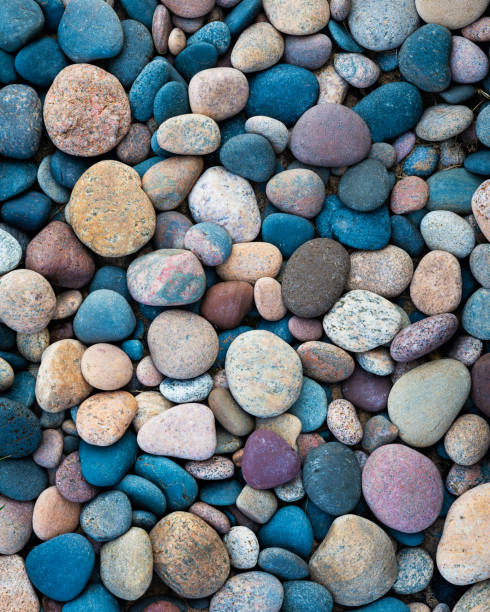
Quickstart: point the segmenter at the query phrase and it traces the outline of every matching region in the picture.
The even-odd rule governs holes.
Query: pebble
[[[308,557],[311,552],[313,545],[313,535],[312,526],[307,516],[301,509],[296,506],[287,506],[279,509],[274,516],[267,524],[260,528],[258,536],[262,547],[280,547],[288,550],[302,557]],[[290,524],[295,524],[295,531],[291,532],[289,528]]]
[[[437,23],[451,29],[459,29],[473,22],[480,17],[485,10],[488,4],[487,0],[471,0],[467,2],[463,0],[457,0],[454,2],[447,0],[440,0],[434,3],[429,0],[415,0],[417,11],[421,18],[428,23]]]
[[[456,136],[460,134],[469,127],[473,119],[473,112],[468,107],[461,105],[455,105],[442,104],[430,107],[424,112],[417,125],[415,131],[417,136],[422,139],[434,142],[440,142]]]
[[[221,67],[201,71],[192,78],[189,84],[189,103],[193,113],[199,113],[217,121],[221,121],[237,114],[244,108],[247,102],[249,90],[248,82],[242,72],[234,68]]]
[[[406,327],[397,334],[393,340],[390,347],[390,353],[394,360],[398,362],[409,362],[419,358],[435,350],[447,342],[456,332],[459,324],[455,315],[449,313],[445,313],[427,317]]]
[[[203,155],[214,152],[220,146],[220,134],[219,127],[213,119],[202,114],[195,113],[193,114],[185,114],[170,118],[163,122],[158,129],[157,134],[158,145],[163,149],[172,153],[182,155]]]
[[[283,302],[280,283],[272,278],[263,277],[257,280],[254,286],[254,297],[255,305],[262,318],[268,321],[278,321],[286,315],[287,310]]]
[[[0,392],[3,392],[10,388],[14,382],[14,371],[11,365],[4,359],[0,358]]]
[[[168,378],[163,381],[159,387],[160,393],[165,397],[174,403],[181,404],[189,402],[198,402],[207,398],[212,389],[213,384],[211,376],[207,374],[200,375],[202,376],[187,380],[180,380]]]
[[[469,612],[472,610],[479,611],[483,610],[490,594],[490,582],[487,580],[478,583],[470,587],[458,601],[453,609],[456,612]],[[437,612],[448,612],[446,609],[437,610]]]
[[[5,156],[17,159],[29,159],[36,153],[40,145],[41,131],[41,102],[36,92],[30,86],[13,84],[7,86],[0,90],[0,107],[1,111],[0,126],[1,141],[0,146],[0,153]]]
[[[61,461],[63,448],[63,437],[59,431],[55,429],[45,429],[42,433],[42,439],[40,444],[33,454],[33,460],[40,466],[50,469],[56,468]]]
[[[274,152],[271,145],[267,139],[260,135],[256,134],[238,134],[225,142],[221,148],[220,153],[220,161],[226,169],[245,178],[258,182],[267,181],[274,172],[275,160]]]
[[[268,572],[254,571],[242,573],[234,576],[226,581],[225,585],[212,597],[209,608],[210,612],[225,612],[232,609],[238,612],[244,612],[247,610],[259,610],[266,609],[271,612],[279,612],[283,601],[284,590],[279,580]]]
[[[113,486],[118,483],[129,470],[135,460],[137,452],[136,436],[131,431],[127,431],[120,440],[109,446],[103,447],[89,444],[82,440],[80,442],[79,449],[81,469],[83,477],[91,484],[98,486]]]
[[[318,102],[322,104],[334,103],[337,104],[342,104],[347,94],[349,85],[336,71],[332,64],[327,64],[314,72],[319,84],[320,90]]]
[[[56,486],[51,486],[44,490],[39,496],[34,505],[32,516],[32,529],[37,537],[41,540],[49,540],[62,534],[73,532],[78,528],[80,516],[80,504],[65,499],[58,490]]]
[[[438,250],[447,251],[459,258],[467,257],[473,250],[475,243],[475,239],[473,230],[467,221],[450,211],[436,210],[428,213],[421,222],[420,229],[423,237],[428,247],[432,250]]]
[[[0,592],[0,606],[6,610],[13,609],[19,606],[24,610],[30,610],[37,612],[40,608],[38,597],[26,571],[24,561],[21,556],[12,554],[0,556],[0,569],[2,577],[2,588]]]
[[[240,569],[250,569],[256,566],[259,556],[259,543],[257,538],[253,531],[246,527],[242,526],[237,526],[231,528],[224,538],[224,542],[230,557],[231,566]]]
[[[386,376],[393,373],[395,366],[389,352],[386,348],[381,347],[379,348],[370,350],[363,353],[356,353],[356,360],[361,367],[368,372],[380,376]]]
[[[103,542],[115,539],[124,533],[129,529],[131,522],[131,505],[127,496],[123,493],[119,491],[106,491],[97,496],[83,507],[80,517],[80,525],[83,530],[89,537],[97,542]]]
[[[260,278],[265,277],[269,277],[273,278],[277,276],[280,270],[282,262],[282,256],[279,250],[274,245],[263,242],[246,242],[248,243],[233,244],[230,256],[226,262],[217,267],[217,273],[220,278],[225,281],[245,281],[253,284]]]
[[[477,191],[481,181],[482,180],[468,172],[463,168],[454,168],[436,173],[427,180],[430,191],[430,197],[427,206],[428,210],[449,210],[456,213],[465,214],[471,213],[471,203],[473,194]]]
[[[212,266],[216,266],[225,262],[231,254],[232,246],[232,240],[226,229],[216,223],[208,222],[203,222],[195,225],[189,229],[185,235],[184,242],[185,248],[191,251],[201,260],[204,265]]]
[[[334,520],[326,536],[309,561],[310,574],[313,579],[328,589],[336,603],[343,606],[356,606],[370,603],[388,592],[394,583],[397,575],[397,566],[394,549],[388,535],[376,524],[362,517],[351,514],[347,514]],[[345,567],[350,567],[354,570],[346,575]]]
[[[391,387],[391,382],[389,378],[385,376],[377,376],[366,371],[360,368],[355,368],[351,376],[343,382],[341,387],[343,396],[357,407],[370,412],[378,412],[386,408],[387,401]]]
[[[13,555],[23,549],[31,537],[32,531],[32,519],[34,503],[27,501],[23,502],[12,500],[0,494],[1,513],[0,526],[0,551],[1,555]]]
[[[283,123],[275,119],[265,116],[256,116],[254,117],[250,117],[245,123],[244,128],[247,133],[259,134],[265,137],[270,143],[275,153],[282,153],[288,144],[289,136],[287,128]]]
[[[358,88],[365,89],[375,84],[378,79],[380,74],[380,70],[378,66],[374,61],[363,55],[355,53],[340,53],[334,55],[334,66],[337,73],[351,85]]]
[[[252,308],[254,291],[250,283],[241,280],[218,283],[210,288],[206,293],[201,306],[201,314],[211,323],[222,329],[230,329],[235,328]]]
[[[369,155],[369,158],[376,160],[380,162],[387,168],[392,168],[395,164],[397,160],[397,154],[395,148],[391,145],[387,143],[374,143],[371,148]]]
[[[236,500],[236,506],[246,517],[259,524],[264,524],[268,522],[275,513],[277,509],[277,499],[272,491],[255,489],[245,484],[245,486]]]
[[[344,399],[337,399],[330,403],[328,407],[327,420],[328,427],[336,439],[340,442],[349,446],[353,446],[359,443],[363,437],[363,431],[356,412],[354,405],[350,402]]]
[[[456,359],[468,367],[472,366],[479,358],[482,352],[482,344],[480,340],[467,335],[459,335],[452,343],[450,349],[447,354],[448,358]]]
[[[145,391],[135,396],[138,407],[137,412],[133,420],[133,424],[136,432],[138,432],[146,421],[169,408],[174,404],[165,398],[157,391]]]
[[[289,319],[288,326],[289,330],[296,339],[301,342],[313,341],[321,338],[323,334],[323,329],[320,321],[316,319],[304,318],[293,316]]]
[[[490,190],[490,182],[488,180],[484,182],[477,188],[472,197],[471,204],[472,211],[478,226],[480,230],[488,241],[490,234],[490,222],[489,218],[490,200],[488,193]]]
[[[270,23],[264,22],[260,22],[252,25],[243,31],[239,37],[233,48],[230,59],[231,65],[238,70],[245,74],[265,70],[275,65],[280,59],[284,51],[284,41],[281,35]]]
[[[489,65],[488,59],[483,51],[477,45],[466,38],[461,36],[453,36],[452,43],[450,61],[450,65],[452,80],[457,83],[475,83],[485,78],[488,73]]]
[[[365,290],[370,291],[386,298],[391,298],[401,294],[408,286],[413,274],[413,265],[410,257],[402,248],[390,245],[379,251],[360,251],[352,253],[350,257],[350,272],[347,281],[347,290]]]
[[[149,387],[156,387],[162,382],[163,378],[162,374],[157,370],[150,356],[146,356],[139,362],[136,368],[136,375],[139,382],[143,385]]]
[[[287,63],[303,67],[312,70],[319,69],[326,63],[330,56],[332,48],[332,43],[329,37],[322,33],[319,33],[306,36],[286,36],[284,43],[284,58]]]
[[[133,369],[131,361],[124,351],[113,345],[104,343],[91,345],[84,353],[81,360],[81,368],[82,374],[85,379],[91,386],[104,391],[111,391],[122,388],[130,381],[133,374]]]
[[[185,236],[187,232],[192,226],[191,220],[186,216],[181,213],[174,211],[167,211],[157,215],[155,232],[153,240],[154,246],[158,249],[183,249],[185,241]]]
[[[22,256],[22,248],[18,241],[9,233],[0,228],[0,258],[1,262],[0,267],[0,274],[5,274],[17,267],[21,260]]]
[[[473,465],[482,459],[485,455],[490,445],[490,428],[486,421],[481,417],[475,414],[467,414],[456,419],[447,432],[444,439],[444,447],[446,452],[455,463],[466,466]]]
[[[325,196],[325,190],[323,182],[317,173],[307,169],[298,168],[284,171],[277,174],[269,180],[266,186],[266,193],[270,202],[283,212],[290,213],[304,217],[309,218],[316,216],[322,207]]]
[[[397,578],[393,586],[393,591],[398,594],[407,594],[418,593],[427,587],[433,575],[434,563],[430,555],[422,548],[406,548],[400,550],[397,554],[398,571]]]
[[[94,498],[97,493],[97,489],[86,481],[82,474],[79,453],[75,451],[66,456],[62,461],[56,472],[56,486],[61,495],[68,501],[79,503],[86,502]]]
[[[363,448],[370,453],[372,452],[381,446],[395,441],[399,432],[397,427],[381,414],[377,414],[369,419],[365,425],[361,443]]]
[[[227,515],[208,504],[203,502],[196,502],[189,507],[189,512],[197,516],[206,522],[218,532],[225,534],[229,532],[230,528],[230,521]]]
[[[426,315],[433,315],[452,311],[457,308],[461,300],[462,285],[461,274],[461,269],[458,261],[454,255],[445,251],[433,250],[424,256],[420,261],[413,275],[410,286],[410,296],[416,308]]]

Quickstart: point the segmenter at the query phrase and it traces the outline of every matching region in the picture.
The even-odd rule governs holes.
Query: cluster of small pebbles
[[[490,608],[490,31],[489,0],[0,0],[0,612],[488,612]]]

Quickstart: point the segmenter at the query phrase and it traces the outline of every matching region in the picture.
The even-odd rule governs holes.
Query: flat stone
[[[415,0],[417,11],[421,18],[428,23],[436,23],[445,26],[450,29],[458,29],[472,23],[482,15],[488,5],[488,0],[435,0]]]

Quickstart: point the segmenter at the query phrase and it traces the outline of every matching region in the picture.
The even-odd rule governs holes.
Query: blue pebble
[[[58,183],[57,182],[54,177],[51,170],[51,156],[49,155],[44,157],[39,166],[37,175],[38,183],[43,192],[57,204],[63,204],[67,203],[70,197],[70,191]]]
[[[18,402],[28,408],[34,404],[35,398],[35,388],[36,380],[29,371],[21,371],[16,374],[13,384],[7,391],[3,393],[3,397],[7,398],[15,402]]]
[[[119,54],[123,46],[124,35],[119,18],[113,8],[104,0],[71,0],[66,7],[58,27],[58,42],[63,52],[74,62],[80,63],[84,62],[89,63],[95,60],[111,58]]]
[[[75,451],[79,448],[80,442],[80,437],[73,435],[65,435],[63,439],[63,453],[66,455],[71,453]]]
[[[84,589],[91,575],[95,561],[95,556],[93,548],[89,541],[81,535],[74,533],[68,533],[53,538],[33,548],[26,557],[26,569],[29,579],[38,590],[49,598],[63,602],[76,598]]]
[[[456,499],[456,496],[453,496],[452,494],[447,491],[446,487],[443,487],[443,502],[439,516],[443,517],[447,516],[447,514],[450,508]]]
[[[471,85],[456,85],[440,93],[441,98],[448,104],[460,104],[468,100],[475,95],[476,91],[475,87]]]
[[[156,57],[154,60],[146,65],[137,77],[131,87],[129,94],[129,100],[133,117],[138,121],[146,121],[152,117],[154,100],[157,93],[160,89],[169,79],[170,75],[166,61],[160,57]]]
[[[158,518],[152,513],[148,511],[142,510],[136,510],[132,512],[132,525],[143,529],[149,531],[153,528],[158,521]]]
[[[40,6],[44,15],[46,28],[54,33],[57,30],[59,23],[63,15],[65,8],[62,0],[35,0]]]
[[[44,37],[27,45],[20,50],[15,57],[15,69],[22,78],[35,86],[42,87],[49,87],[58,73],[68,65],[68,62],[55,39],[48,37]]]
[[[37,171],[37,167],[32,162],[10,161],[0,161],[0,201],[6,200],[21,193],[33,185],[36,179]]]
[[[188,82],[194,75],[203,70],[215,67],[217,65],[218,53],[214,45],[206,42],[197,42],[192,45],[187,47],[176,56],[175,61],[175,67]]]
[[[289,329],[289,320],[291,317],[290,313],[283,318],[278,321],[268,321],[261,319],[257,325],[257,329],[269,331],[280,337],[281,339],[290,344],[295,340]]]
[[[358,612],[410,612],[410,608],[404,603],[402,601],[392,597],[385,597],[380,599],[375,602],[363,607],[355,609]]]
[[[24,258],[25,256],[26,250],[30,240],[29,236],[24,232],[7,224],[0,222],[0,229],[1,229],[8,233],[15,238],[21,247]]]
[[[206,42],[215,46],[219,55],[223,55],[228,50],[231,40],[230,28],[222,21],[212,21],[201,28],[187,39],[187,46],[200,42]]]
[[[417,228],[413,225],[409,219],[402,215],[393,215],[391,218],[391,240],[394,245],[404,250],[412,257],[418,257],[423,251],[425,244],[421,234]]]
[[[380,207],[387,199],[391,190],[390,179],[386,168],[382,163],[374,159],[367,159],[351,167],[343,174],[340,180],[338,188],[338,195],[343,204],[357,211],[368,212]]]
[[[389,72],[395,70],[398,66],[398,50],[377,53],[375,60],[378,65],[383,72]]]
[[[141,162],[133,167],[133,168],[139,175],[141,179],[146,172],[146,171],[154,165],[162,161],[162,158],[158,156],[154,156]]]
[[[155,10],[158,5],[158,0],[121,0],[122,5],[129,17],[142,23],[148,28],[151,29],[153,16]]]
[[[311,523],[313,530],[314,538],[319,541],[323,540],[336,517],[326,513],[310,500],[308,499],[303,505],[306,514]]]
[[[243,487],[236,479],[228,479],[227,480],[213,481],[203,483],[200,490],[200,500],[212,506],[226,506],[233,505],[241,492]]]
[[[133,332],[136,322],[135,317],[126,299],[117,292],[106,289],[100,289],[89,294],[82,303],[73,321],[73,327],[76,337],[82,342],[88,344],[103,342],[115,342],[126,339]]]
[[[126,474],[131,468],[136,460],[138,449],[136,438],[133,432],[127,431],[120,440],[109,446],[104,447],[91,445],[82,440],[80,444],[79,453],[82,473],[87,482],[95,486],[107,487],[116,485]]]
[[[446,28],[438,24],[430,23],[419,28],[406,39],[399,50],[399,66],[402,76],[422,90],[428,92],[441,92],[448,88],[451,81],[451,73],[449,62],[452,40],[451,32]]]
[[[69,189],[73,188],[78,180],[85,171],[92,165],[92,161],[89,159],[72,156],[58,150],[50,156],[50,166],[52,175],[56,182]]]
[[[231,343],[241,334],[252,330],[252,327],[244,325],[238,327],[220,332],[218,336],[219,346],[218,354],[215,362],[217,367],[224,367],[225,363],[226,354]]]
[[[4,324],[0,323],[0,350],[5,351],[3,350],[8,350],[16,346],[16,336],[15,332]]]
[[[164,311],[164,307],[158,306],[153,306],[145,305],[137,302],[137,308],[140,313],[143,317],[149,321],[153,320],[160,314]]]
[[[320,584],[311,581],[303,580],[295,580],[293,581],[287,581],[283,583],[284,591],[284,597],[281,612],[331,612],[333,608],[333,600],[328,590]]]
[[[265,571],[270,573],[282,579],[289,580],[295,580],[307,577],[309,573],[308,565],[303,559],[291,551],[277,547],[270,547],[262,550],[259,555],[258,562],[259,567]]]
[[[420,145],[414,148],[404,161],[402,167],[403,173],[409,176],[415,175],[422,178],[426,178],[432,175],[436,169],[439,159],[438,151],[434,146]]]
[[[186,509],[196,500],[198,493],[198,488],[196,480],[178,464],[171,460],[165,457],[144,454],[139,456],[135,464],[134,470],[137,475],[147,478],[159,487],[165,494],[168,504],[169,510],[173,511]]]
[[[445,441],[441,440],[437,443],[436,448],[437,454],[443,459],[450,461],[451,461],[451,459],[447,453],[444,446],[444,442]]]
[[[232,138],[236,136],[241,134],[245,134],[245,125],[246,121],[243,116],[238,115],[225,120],[220,123],[221,141],[221,147]]]
[[[22,47],[42,30],[44,23],[44,16],[42,11],[38,4],[33,0],[3,0],[0,4],[0,49],[9,52],[14,52]]]
[[[490,150],[485,150],[472,153],[466,157],[464,163],[464,167],[470,172],[477,174],[486,176],[490,176]]]
[[[155,155],[159,156],[160,160],[161,161],[171,156],[172,154],[168,152],[161,148],[158,142],[157,137],[157,131],[155,131],[152,136],[151,139],[151,143],[150,143],[152,151]]]
[[[409,314],[409,318],[411,323],[415,323],[422,320],[427,316],[416,309]]]
[[[145,332],[145,326],[143,322],[139,319],[137,319],[136,324],[136,326],[132,334],[132,338],[141,340],[144,338]]]
[[[126,88],[130,88],[133,83],[144,68],[152,58],[153,54],[153,41],[150,33],[145,25],[132,19],[128,19],[121,22],[124,38],[122,49],[118,55],[108,61],[106,66],[108,71],[118,78],[122,85]]]
[[[372,212],[362,212],[353,210],[343,205],[337,196],[333,195],[326,198],[324,208],[316,218],[317,230],[322,237],[330,237],[336,239],[342,244],[356,249],[369,250],[378,250],[383,248],[389,243],[391,232],[390,219],[387,206],[382,206]]]
[[[15,60],[14,56],[0,49],[0,83],[6,85],[14,83],[17,79],[14,62]]]
[[[408,131],[417,124],[423,110],[423,106],[420,92],[414,85],[404,82],[393,82],[381,86],[372,91],[353,107],[354,111],[362,117],[369,127],[373,142],[381,142],[395,138]]]
[[[288,413],[292,414],[300,419],[302,425],[301,429],[302,433],[315,431],[324,423],[327,413],[327,399],[326,392],[320,384],[313,380],[307,377],[303,377],[303,383],[300,396],[288,411]]]
[[[5,351],[0,351],[0,357],[9,363],[15,371],[20,370],[27,367],[28,363],[24,358],[16,353],[13,353]]]
[[[490,340],[490,289],[480,288],[469,297],[464,307],[462,317],[462,325],[466,332],[471,335],[482,340]]]
[[[235,174],[256,182],[261,182],[266,181],[273,175],[276,160],[274,151],[269,141],[263,136],[256,134],[241,134],[230,139],[221,147],[220,154],[220,160],[222,164],[226,169]]]
[[[330,18],[327,28],[335,43],[344,51],[356,53],[362,53],[364,50],[353,38],[344,26],[331,19]]]
[[[47,472],[39,466],[29,457],[17,459],[2,458],[0,461],[0,494],[4,495],[12,499],[19,501],[29,501],[37,498],[40,494],[48,485],[48,479]]]
[[[275,513],[269,522],[264,525],[259,531],[258,536],[261,548],[272,547],[277,547],[284,548],[302,557],[307,558],[311,552],[313,545],[313,531],[312,526],[308,518],[301,508],[294,506],[284,506]],[[294,529],[290,528],[294,524]]]
[[[3,205],[0,214],[3,221],[23,231],[30,233],[39,231],[47,222],[51,209],[52,202],[47,196],[41,193],[32,191],[26,193],[10,200]]]
[[[478,289],[479,285],[472,273],[467,260],[465,261],[460,261],[462,280],[462,291],[461,304],[465,303],[472,293]]]
[[[233,38],[239,34],[255,21],[255,19],[259,13],[262,6],[262,0],[241,0],[225,17],[224,22],[228,27]]]
[[[125,340],[121,345],[121,348],[128,356],[131,360],[135,361],[139,361],[143,357],[144,353],[144,347],[141,341],[136,339]]]
[[[52,413],[42,410],[41,409],[40,421],[42,428],[56,428],[60,427],[65,419],[65,412],[63,411],[56,413]]]
[[[154,484],[147,479],[132,474],[128,474],[116,485],[115,489],[124,492],[129,498],[132,504],[137,508],[150,511],[158,517],[162,517],[166,513],[167,503],[164,493]]]
[[[103,266],[97,270],[91,282],[89,289],[90,293],[102,289],[107,289],[118,293],[128,300],[131,298],[127,285],[126,271],[122,268],[106,265],[108,266]]]
[[[289,126],[293,125],[303,113],[316,103],[319,93],[319,86],[318,81],[312,72],[303,68],[287,64],[279,64],[267,70],[252,75],[249,79],[249,86],[250,90],[249,97],[245,110],[248,117],[263,115],[274,118]]]
[[[20,458],[31,455],[38,447],[41,441],[41,426],[38,417],[21,403],[5,397],[0,397],[0,457]]]
[[[101,493],[84,505],[80,517],[80,525],[83,530],[89,537],[98,542],[104,542],[112,540],[122,535],[130,528],[132,519],[132,513],[131,504],[128,497],[122,492],[118,490],[112,490]]]
[[[424,540],[425,535],[424,532],[408,533],[401,532],[395,529],[387,527],[386,529],[389,534],[398,542],[404,546],[412,546],[410,547],[420,546]]]
[[[490,147],[490,105],[488,103],[482,107],[477,117],[476,124],[476,134],[479,141],[485,146]]]
[[[471,207],[471,201],[473,194],[482,182],[481,178],[470,173],[464,168],[455,168],[440,171],[434,174],[428,179],[429,191],[429,200],[426,206],[427,210],[431,211],[438,210],[447,210],[461,214],[469,214],[472,212]]]
[[[424,218],[428,211],[424,209],[413,211],[410,212],[405,215],[406,217],[415,227],[420,228],[420,225],[423,218]]]
[[[96,583],[91,583],[80,596],[64,605],[63,608],[64,612],[119,612],[120,608],[117,600],[102,584]]]
[[[17,159],[29,159],[38,151],[42,130],[42,111],[41,102],[35,90],[29,86],[18,84],[11,84],[0,90],[0,155]]]
[[[289,258],[298,247],[314,237],[314,225],[308,220],[300,216],[279,212],[271,214],[268,214],[263,222],[262,229],[262,237],[264,241],[275,245],[281,252],[285,258]]]
[[[190,112],[190,108],[188,98],[187,87],[181,83],[176,81],[172,81],[165,84],[158,90],[153,103],[153,115],[156,121],[159,125],[168,119],[172,117]]]

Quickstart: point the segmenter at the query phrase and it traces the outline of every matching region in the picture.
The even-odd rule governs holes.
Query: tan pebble
[[[245,73],[250,73],[267,69],[273,66],[279,61],[283,54],[284,50],[284,40],[280,33],[268,22],[262,22],[253,24],[244,30],[240,35],[233,47],[230,60],[233,67]]]
[[[317,319],[302,318],[295,315],[289,319],[288,328],[292,335],[301,342],[313,341],[318,340],[323,336],[323,329],[321,321]]]
[[[488,603],[490,599],[490,580],[486,580],[478,583],[467,589],[462,597],[458,601],[452,611],[453,612],[488,612],[489,607]],[[432,612],[450,612],[449,606],[443,608],[439,607],[446,604],[439,604]]]
[[[173,403],[166,399],[157,391],[145,391],[136,395],[135,398],[137,405],[137,411],[133,420],[133,425],[137,433],[148,420],[173,406]]]
[[[358,444],[361,440],[363,435],[363,430],[355,409],[354,405],[350,402],[344,399],[337,399],[329,404],[327,414],[327,421],[328,427],[336,439],[345,444],[350,446]]]
[[[262,277],[257,280],[254,287],[254,298],[256,307],[259,313],[265,320],[272,321],[277,321],[283,318],[286,314],[287,310],[282,299],[282,295],[281,284],[273,278],[267,277]]]
[[[347,94],[349,86],[347,82],[337,73],[332,63],[314,71],[314,73],[318,81],[320,90],[319,95],[318,104],[326,104],[333,103],[342,104]]]
[[[125,391],[115,391],[95,394],[80,404],[77,414],[77,430],[80,436],[85,442],[98,446],[110,446],[121,438],[131,423],[137,411],[137,402],[131,394]]]
[[[390,206],[393,214],[403,214],[418,210],[424,207],[429,198],[429,186],[425,180],[417,176],[407,176],[396,182],[391,194]]]
[[[432,315],[450,312],[456,309],[461,301],[462,289],[462,281],[460,264],[454,255],[443,251],[435,250],[428,253],[421,259],[413,275],[410,287],[410,296],[416,308],[426,315]]]
[[[234,435],[240,436],[247,435],[254,429],[254,421],[253,417],[243,410],[233,398],[227,388],[214,388],[209,395],[208,400],[209,406],[218,422],[228,431]]]
[[[310,341],[302,344],[296,349],[302,363],[303,369],[305,375],[321,382],[332,383],[337,383],[350,377],[354,370],[355,363],[351,355],[339,347],[332,344],[320,341]]]
[[[105,391],[110,391],[118,389],[125,386],[132,379],[133,371],[132,362],[126,353],[121,349],[115,345],[104,343],[99,343],[89,347],[84,353],[81,360],[81,368],[83,376],[88,383],[95,388]]]
[[[0,610],[7,612],[39,612],[40,608],[39,600],[26,572],[24,560],[18,555],[0,556]]]
[[[143,385],[149,387],[156,387],[161,383],[163,379],[163,375],[158,371],[153,362],[150,356],[145,356],[138,364],[136,370],[136,376],[139,382]]]
[[[142,178],[142,188],[150,199],[157,210],[162,211],[172,210],[179,206],[185,199],[196,181],[202,172],[203,168],[203,161],[201,157],[195,156],[182,156],[178,157],[171,157],[155,164],[146,171]]]
[[[73,289],[72,290],[68,290],[61,293],[56,296],[56,307],[52,319],[55,320],[64,319],[73,316],[77,311],[83,301],[83,297],[80,291]]]
[[[157,141],[160,147],[172,153],[179,155],[205,155],[213,152],[219,147],[221,140],[220,130],[217,124],[212,118],[198,112],[190,114],[185,114],[169,118],[160,125],[157,132]]]
[[[185,49],[186,45],[186,37],[184,32],[179,28],[173,28],[169,35],[168,42],[168,48],[171,54],[175,56]]]
[[[28,334],[29,333],[17,333],[16,340],[17,348],[20,354],[27,360],[38,364],[41,360],[43,353],[49,345],[50,341],[50,335],[48,329],[46,328],[40,331]]]
[[[235,452],[232,456],[232,460],[235,466],[237,467],[241,467],[242,458],[243,458],[244,449],[242,448]]]
[[[468,466],[476,463],[484,457],[490,446],[490,427],[486,421],[480,416],[473,414],[467,414],[458,418],[451,426],[447,432],[444,439],[444,447],[447,453],[454,462],[460,465]]]
[[[284,439],[292,448],[296,449],[296,440],[301,432],[302,424],[299,418],[291,414],[285,413],[276,417],[262,418],[256,418],[256,430],[263,429],[267,429],[272,431]]]
[[[42,438],[41,443],[34,453],[32,457],[35,463],[45,468],[56,468],[59,464],[61,460],[63,449],[63,436],[58,430],[52,429],[45,429],[42,433]]]
[[[321,0],[263,0],[263,6],[266,14],[271,23],[280,31],[286,34],[295,35],[306,35],[313,34],[325,27],[328,22],[330,15],[330,11],[328,2]]]
[[[29,501],[19,501],[11,499],[3,495],[0,495],[0,555],[10,555],[20,551],[27,545],[32,533],[32,518],[34,503]],[[1,597],[1,585],[0,587],[0,599]]]
[[[446,27],[450,29],[459,29],[471,23],[480,17],[484,12],[488,5],[488,0],[416,0],[415,3],[418,14],[422,19],[428,23],[435,23]]]
[[[229,388],[227,380],[226,373],[224,369],[221,369],[216,372],[213,376],[213,388],[223,388],[227,389]]]
[[[218,67],[203,70],[194,75],[190,81],[188,91],[189,103],[193,113],[200,113],[218,122],[238,114],[244,108],[248,100],[249,90],[248,81],[242,72],[234,68],[224,67]]]
[[[222,512],[216,508],[204,502],[196,502],[189,507],[189,512],[197,516],[203,520],[216,530],[219,533],[227,534],[230,529],[230,522],[227,516]]]
[[[490,179],[481,184],[472,196],[472,211],[479,228],[489,242],[490,240]]]
[[[418,602],[408,603],[408,607],[410,611],[411,612],[431,612],[431,609],[425,604]]]
[[[259,524],[263,524],[269,521],[277,510],[278,503],[276,497],[272,491],[268,490],[258,490],[246,485],[242,490],[235,503],[237,507],[246,517]]]
[[[271,244],[262,242],[247,242],[233,245],[231,254],[227,261],[216,268],[219,277],[225,280],[240,280],[252,283],[263,277],[276,277],[279,273],[282,262],[282,255],[278,248]]]
[[[13,367],[5,360],[0,357],[0,392],[6,391],[8,389],[12,386],[15,377]]]
[[[62,534],[76,531],[78,527],[81,508],[81,504],[76,502],[69,501],[63,497],[55,486],[51,486],[43,491],[36,500],[33,515],[33,530],[37,537],[42,540],[48,540]]]
[[[171,14],[167,7],[160,4],[155,9],[152,20],[152,36],[155,47],[158,54],[163,55],[167,52],[169,35],[172,29],[172,21]]]

